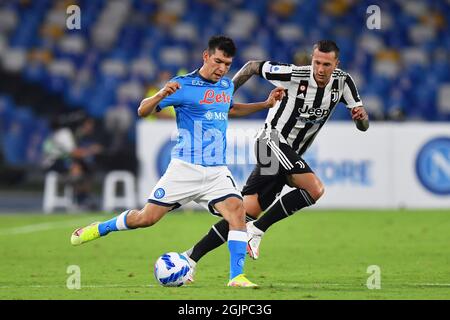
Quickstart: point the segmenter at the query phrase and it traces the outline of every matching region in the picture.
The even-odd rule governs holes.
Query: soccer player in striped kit
[[[348,73],[337,68],[339,61],[339,48],[332,40],[321,40],[314,45],[311,65],[303,66],[266,61],[248,61],[233,78],[235,91],[254,75],[259,75],[273,84],[285,88],[284,98],[269,110],[263,129],[258,134],[256,145],[258,163],[249,177],[242,191],[247,218],[248,245],[247,251],[253,259],[259,258],[259,246],[264,232],[273,224],[290,216],[301,209],[315,204],[324,193],[324,186],[302,157],[332,113],[338,103],[343,102],[349,110],[357,128],[365,132],[369,126],[369,119],[352,78]],[[193,266],[208,252],[221,245],[226,239],[228,225],[225,220],[221,220],[212,227],[208,234],[190,249],[182,254],[187,255]],[[282,196],[278,196],[285,185],[289,185],[293,190]],[[257,220],[252,222],[264,211],[266,212]]]

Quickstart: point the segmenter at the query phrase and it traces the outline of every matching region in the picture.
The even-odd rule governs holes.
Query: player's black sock
[[[314,200],[305,189],[296,189],[284,195],[268,210],[266,212],[261,218],[254,222],[254,226],[261,230],[265,232],[271,225],[283,219],[288,217],[297,211],[305,207],[315,204]]]
[[[228,222],[224,219],[222,219],[214,225],[212,227],[209,231],[194,247],[187,251],[190,258],[196,262],[197,262],[207,253],[213,250],[228,241],[227,240],[229,230],[229,226]],[[246,214],[246,222],[255,220],[250,216]]]

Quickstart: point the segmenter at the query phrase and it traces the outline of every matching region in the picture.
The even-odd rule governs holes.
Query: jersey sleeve
[[[344,88],[342,96],[340,101],[346,104],[347,108],[351,109],[357,107],[361,106],[363,105],[357,89],[353,80],[349,73],[344,83]]]
[[[293,65],[270,61],[266,61],[261,64],[260,69],[260,76],[272,83],[273,85],[278,86],[284,87],[287,83],[291,81],[292,73],[293,69]]]
[[[177,106],[181,104],[183,100],[184,89],[184,85],[180,79],[176,77],[169,81],[172,82],[178,82],[181,86],[181,88],[176,91],[172,94],[163,99],[158,105],[156,109],[158,112],[163,109],[170,106]]]

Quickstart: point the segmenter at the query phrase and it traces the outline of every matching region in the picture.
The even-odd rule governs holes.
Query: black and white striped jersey
[[[298,66],[267,61],[260,64],[260,75],[273,84],[285,88],[286,95],[282,101],[278,101],[276,105],[270,109],[265,122],[265,129],[276,129],[281,141],[285,142],[301,155],[308,149],[322,127],[330,117],[335,107],[339,102],[343,102],[349,109],[363,105],[353,80],[349,74],[339,69],[335,69],[329,82],[325,88],[319,88],[313,76],[312,66]]]

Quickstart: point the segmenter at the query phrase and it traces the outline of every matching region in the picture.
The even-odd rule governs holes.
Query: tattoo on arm
[[[239,87],[243,85],[250,77],[256,74],[260,74],[259,73],[260,64],[264,61],[249,61],[236,73],[232,80],[234,84],[234,91],[237,91]]]

